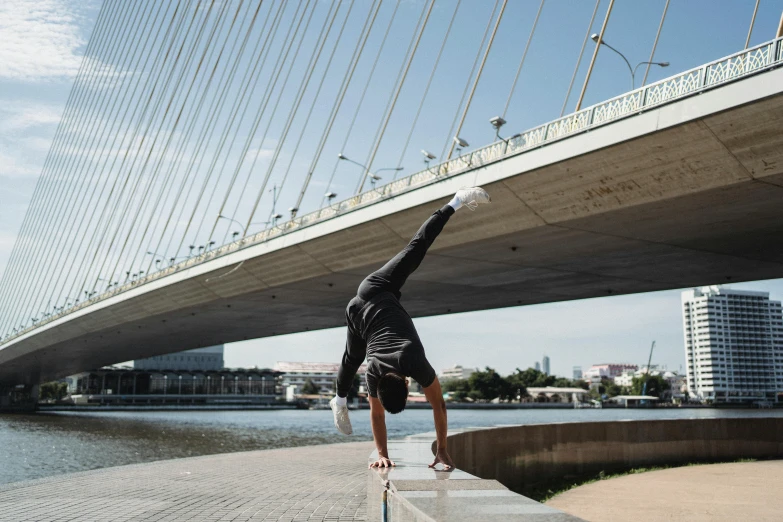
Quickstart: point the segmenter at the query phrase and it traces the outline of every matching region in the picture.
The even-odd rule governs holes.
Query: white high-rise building
[[[542,361],[542,372],[546,375],[550,375],[550,360],[548,356],[544,355]]]
[[[768,292],[742,291],[713,286],[683,292],[682,297],[685,351],[687,374],[687,387],[690,394],[702,399],[718,402],[777,402],[779,393],[783,392],[783,318],[780,301],[770,301]]]

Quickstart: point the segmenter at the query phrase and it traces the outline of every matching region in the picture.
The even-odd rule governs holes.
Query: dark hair
[[[391,372],[382,376],[378,384],[378,396],[381,403],[385,410],[392,414],[396,414],[404,410],[408,395],[408,388],[406,380],[402,375]]]

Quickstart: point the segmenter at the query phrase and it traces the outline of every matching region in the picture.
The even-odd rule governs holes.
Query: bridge
[[[3,295],[7,313],[0,348],[0,382],[29,385],[102,365],[220,343],[342,326],[345,306],[363,277],[398,252],[427,216],[463,185],[482,185],[492,194],[493,203],[475,213],[458,212],[403,291],[404,304],[414,317],[731,282],[783,277],[782,206],[783,190],[783,39],[777,39],[648,85],[473,151],[458,150],[447,160],[400,179],[364,190],[364,183],[380,177],[366,168],[357,195],[338,202],[328,192],[320,209],[299,215],[300,196],[287,221],[275,212],[276,190],[266,229],[248,234],[255,209],[245,225],[227,217],[242,229],[222,244],[211,238],[179,260],[181,251],[161,256],[151,249],[148,270],[130,267],[124,279],[94,271],[76,293],[61,292],[62,282],[53,277],[51,292],[42,291],[30,299],[16,287]],[[120,265],[116,250],[95,248],[90,255]],[[155,200],[152,182],[130,198]],[[159,215],[152,212],[150,237],[154,239]],[[133,260],[146,248],[143,236]],[[14,327],[26,313],[33,319]],[[57,299],[63,295],[75,296],[59,305]],[[94,231],[84,228],[74,238]]]

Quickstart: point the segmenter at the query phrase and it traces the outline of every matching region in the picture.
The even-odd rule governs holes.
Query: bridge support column
[[[36,410],[39,396],[39,384],[27,385],[18,385],[16,386],[3,383],[0,383],[0,413],[19,412],[32,412]]]

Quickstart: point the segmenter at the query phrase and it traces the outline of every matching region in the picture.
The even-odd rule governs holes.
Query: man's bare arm
[[[431,385],[423,389],[426,397],[433,409],[433,413],[437,442],[437,450],[434,462],[429,467],[433,468],[439,463],[444,464],[444,471],[450,471],[454,469],[454,464],[447,450],[447,434],[448,428],[446,404],[443,398],[442,390],[437,376]]]
[[[385,421],[385,411],[378,398],[368,396],[369,400],[371,412],[371,426],[376,447],[378,454],[378,460],[369,466],[374,467],[383,468],[395,466],[394,462],[390,460],[387,447],[387,433]]]

